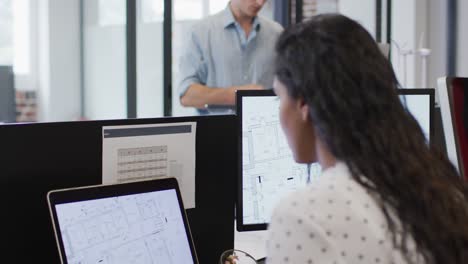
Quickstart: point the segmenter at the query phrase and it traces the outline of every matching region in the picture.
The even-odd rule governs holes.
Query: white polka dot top
[[[399,250],[394,249],[391,235],[387,228],[387,222],[384,215],[376,201],[353,179],[347,166],[339,161],[335,166],[325,170],[319,180],[307,187],[294,193],[281,201],[276,208],[273,213],[269,228],[269,238],[267,244],[267,263],[271,264],[284,263],[304,264],[321,263],[337,264],[348,263],[396,264],[407,263]],[[419,255],[413,253],[412,258],[418,263],[425,263]],[[414,240],[409,240],[409,245],[414,250]]]

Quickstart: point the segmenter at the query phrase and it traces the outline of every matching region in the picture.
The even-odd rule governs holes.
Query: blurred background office
[[[197,114],[193,109],[181,107],[173,80],[177,79],[179,58],[187,32],[194,22],[224,9],[229,1],[224,0],[0,0],[0,98],[0,122],[66,121],[71,120],[110,119],[192,115]],[[447,75],[468,76],[468,33],[462,26],[468,25],[468,17],[462,14],[468,11],[468,1],[457,0],[268,0],[261,14],[286,25],[304,20],[319,13],[338,12],[347,15],[363,24],[378,42],[389,43],[390,57],[401,84],[407,88],[436,87],[436,78]]]

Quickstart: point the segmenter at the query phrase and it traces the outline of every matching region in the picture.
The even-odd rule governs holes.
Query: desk
[[[257,259],[261,259],[266,257],[266,244],[268,231],[254,231],[238,232],[236,228],[236,221],[234,224],[235,235],[234,233],[234,245],[235,249],[243,250],[251,255]],[[264,263],[263,261],[258,263]]]

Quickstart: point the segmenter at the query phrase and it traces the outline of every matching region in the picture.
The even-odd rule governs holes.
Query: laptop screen
[[[58,203],[54,206],[57,222],[56,233],[60,232],[59,241],[63,246],[61,256],[68,263],[194,263],[191,246],[191,241],[187,232],[176,189],[167,189],[155,191],[138,193],[82,200],[71,202]],[[121,184],[120,188],[125,188],[125,184]]]

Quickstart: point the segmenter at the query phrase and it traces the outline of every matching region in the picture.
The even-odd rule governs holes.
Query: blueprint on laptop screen
[[[160,191],[76,202],[56,205],[57,215],[65,249],[67,263],[98,263],[102,264],[111,263],[193,263],[190,247],[178,201],[176,191],[172,189]]]

